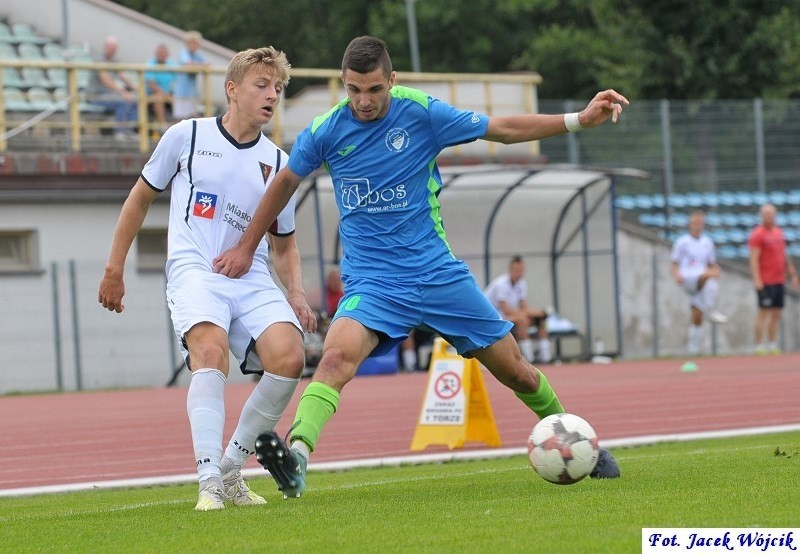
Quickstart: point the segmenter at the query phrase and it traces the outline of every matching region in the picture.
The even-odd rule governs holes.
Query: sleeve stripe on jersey
[[[185,222],[188,223],[189,215],[191,212],[193,189],[194,188],[192,174],[192,167],[194,148],[195,150],[196,130],[197,124],[196,120],[192,120],[192,132],[189,155],[187,164],[187,168],[189,179],[189,193],[185,217]]]
[[[145,184],[152,189],[157,192],[163,192],[163,190],[156,187],[148,181],[144,175],[140,173],[140,177]]]

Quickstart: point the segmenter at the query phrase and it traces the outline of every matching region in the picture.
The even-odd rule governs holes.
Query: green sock
[[[529,393],[525,393],[515,392],[516,396],[519,398],[541,419],[554,414],[565,413],[564,409],[543,373],[539,372],[539,386],[537,391]]]
[[[297,409],[294,423],[290,435],[290,442],[300,440],[308,446],[309,450],[313,451],[323,428],[336,411],[339,403],[340,393],[331,387],[321,382],[311,382],[306,388],[302,395]]]

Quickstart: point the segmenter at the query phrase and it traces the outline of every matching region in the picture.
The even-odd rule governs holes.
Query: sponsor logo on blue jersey
[[[358,208],[366,208],[370,212],[382,212],[406,207],[408,203],[408,192],[404,183],[373,190],[368,179],[342,179],[340,183],[341,199],[341,204],[344,209],[352,211]]]

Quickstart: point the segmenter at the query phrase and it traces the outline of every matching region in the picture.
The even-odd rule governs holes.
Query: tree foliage
[[[537,71],[544,79],[539,95],[543,98],[585,98],[602,88],[614,87],[630,97],[642,99],[727,99],[761,97],[795,97],[800,95],[800,0],[541,0],[415,0],[414,7],[422,71],[437,72],[486,72]],[[389,44],[396,70],[411,70],[407,9],[409,0],[224,0],[209,3],[196,0],[116,0],[121,4],[184,29],[196,28],[211,40],[235,50],[269,44],[286,51],[295,67],[336,68],[347,43],[356,36],[368,34],[382,37]]]

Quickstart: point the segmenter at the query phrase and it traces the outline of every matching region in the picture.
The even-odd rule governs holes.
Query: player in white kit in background
[[[241,51],[232,58],[225,79],[228,108],[222,117],[189,119],[174,125],[164,134],[122,207],[97,299],[109,311],[122,312],[124,291],[123,271],[127,255],[154,199],[172,183],[167,256],[167,301],[182,351],[192,375],[187,397],[187,406],[199,483],[198,511],[222,509],[227,501],[237,505],[264,504],[265,500],[248,488],[239,471],[253,451],[256,435],[273,428],[285,411],[300,378],[304,364],[303,331],[314,332],[317,320],[307,303],[302,281],[300,257],[295,238],[294,197],[268,229],[269,245],[262,236],[251,269],[240,279],[230,279],[212,271],[214,258],[239,242],[263,194],[288,158],[261,130],[272,118],[289,78],[290,65],[284,53],[268,47]],[[239,360],[241,372],[263,374],[244,406],[238,424],[223,453],[224,385],[229,370],[229,350]],[[267,263],[269,253],[286,294],[274,282]]]
[[[716,261],[714,242],[704,233],[705,215],[703,211],[695,211],[690,216],[687,233],[683,234],[674,242],[671,255],[671,273],[674,280],[690,295],[691,311],[687,350],[689,354],[698,354],[704,335],[703,325],[704,314],[713,323],[726,323],[728,318],[716,310],[719,288],[720,268]]]

